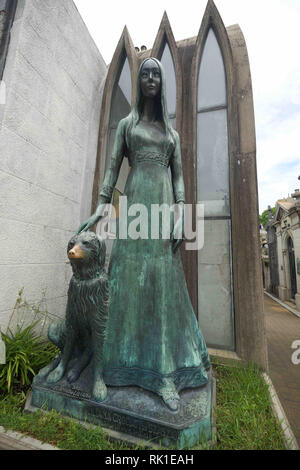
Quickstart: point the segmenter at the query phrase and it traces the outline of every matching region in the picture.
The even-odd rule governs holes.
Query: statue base
[[[104,402],[98,403],[92,400],[88,386],[91,382],[87,369],[74,384],[69,384],[65,378],[54,384],[48,384],[38,376],[34,379],[30,401],[27,405],[27,411],[33,411],[39,408],[46,410],[54,410],[70,417],[97,425],[100,425],[107,430],[113,430],[131,437],[146,441],[149,445],[153,444],[180,449],[193,447],[197,444],[209,445],[213,437],[213,414],[215,398],[215,381],[210,370],[208,374],[209,380],[205,386],[195,389],[186,389],[180,392],[180,401],[179,410],[175,412],[170,411],[159,396],[149,391],[136,387],[108,387],[108,395]]]

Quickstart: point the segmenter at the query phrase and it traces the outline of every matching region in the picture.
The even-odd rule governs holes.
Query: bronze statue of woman
[[[109,268],[110,282],[110,301],[107,333],[103,353],[105,384],[115,386],[138,386],[160,395],[170,410],[177,411],[179,404],[179,391],[185,388],[200,387],[207,383],[210,363],[204,339],[198,325],[188,293],[179,248],[183,238],[176,238],[175,233],[184,225],[183,220],[185,197],[179,135],[171,126],[167,111],[165,75],[161,63],[154,57],[143,61],[139,70],[136,102],[130,114],[119,122],[109,168],[106,174],[95,213],[79,227],[78,232],[88,229],[99,221],[103,214],[105,205],[111,200],[123,158],[128,158],[130,169],[124,192],[129,208],[133,204],[143,204],[151,215],[151,204],[179,205],[180,214],[176,224],[172,226],[169,239],[119,238],[118,233],[112,249]],[[171,169],[171,181],[168,172],[169,165]]]

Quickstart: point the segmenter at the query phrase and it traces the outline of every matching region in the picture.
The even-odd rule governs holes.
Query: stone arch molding
[[[182,97],[182,71],[180,66],[178,53],[178,49],[171,26],[166,12],[164,12],[151,52],[152,56],[157,58],[157,59],[161,60],[165,47],[168,46],[173,63],[174,69],[174,78],[176,81],[176,103],[175,107],[176,111],[176,129],[180,129],[182,112],[181,113]]]
[[[237,138],[236,133],[238,126],[236,115],[236,103],[233,96],[234,84],[235,79],[234,74],[234,69],[232,52],[229,37],[220,15],[213,1],[209,0],[204,14],[196,41],[192,66],[191,81],[190,88],[192,92],[192,109],[194,129],[194,136],[197,136],[197,97],[199,70],[204,49],[209,31],[212,29],[216,38],[222,55],[225,72],[227,101],[228,113],[227,122],[228,120],[228,130],[229,136],[228,140],[229,160],[231,164],[237,151]],[[196,156],[196,139],[194,139],[193,146],[193,152]],[[230,194],[235,190],[231,183]],[[230,182],[232,182],[232,176],[230,173]]]
[[[101,109],[98,143],[92,198],[92,212],[96,209],[98,198],[100,191],[100,186],[104,176],[105,160],[107,151],[110,116],[113,93],[115,86],[118,82],[125,60],[128,59],[130,74],[131,72],[131,107],[135,101],[136,87],[136,82],[138,70],[138,57],[131,38],[128,31],[127,27],[125,26],[120,38],[111,62],[108,69],[106,80],[103,92],[103,97]]]
[[[288,237],[289,239],[290,237],[294,244],[294,235],[292,230],[290,228],[283,233],[282,240],[282,250],[287,250],[288,246],[287,245]]]
[[[209,0],[203,17],[196,41],[194,58],[193,61],[193,73],[191,77],[192,83],[192,89],[195,90],[197,86],[198,76],[198,72],[205,44],[210,29],[211,27],[218,41],[223,58],[226,73],[227,87],[227,95],[230,97],[232,93],[234,77],[233,72],[233,60],[230,42],[227,31],[220,15],[213,1]]]

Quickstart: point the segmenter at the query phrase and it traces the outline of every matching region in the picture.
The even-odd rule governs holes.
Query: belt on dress
[[[136,152],[130,155],[128,159],[130,164],[130,166],[134,166],[139,163],[148,162],[154,163],[167,167],[169,166],[169,156],[166,154],[154,152],[150,152],[147,151],[143,152]]]

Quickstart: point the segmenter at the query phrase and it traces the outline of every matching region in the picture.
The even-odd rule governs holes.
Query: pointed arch
[[[207,5],[196,41],[195,54],[193,61],[193,69],[195,73],[192,78],[193,89],[197,88],[198,80],[198,72],[204,48],[209,31],[211,29],[216,37],[221,51],[225,68],[226,81],[227,95],[228,97],[232,96],[234,84],[233,61],[231,47],[227,32],[220,15],[213,1],[214,0],[208,0]]]
[[[247,360],[251,359],[254,363],[267,368],[267,352],[263,306],[263,296],[260,257],[259,251],[258,208],[255,131],[253,101],[250,70],[246,45],[243,35],[238,25],[226,28],[214,4],[213,0],[209,0],[204,14],[202,23],[196,41],[191,73],[192,107],[193,120],[192,127],[193,163],[197,169],[197,119],[198,109],[197,94],[200,63],[208,34],[211,29],[221,52],[225,71],[227,103],[223,107],[227,114],[227,143],[223,142],[222,147],[228,146],[229,179],[229,203],[230,213],[216,217],[218,224],[222,219],[232,226],[228,231],[230,238],[229,242],[231,246],[231,280],[233,288],[233,309],[235,344],[234,349],[238,356]],[[201,281],[199,277],[199,263],[203,262],[203,256],[207,256],[204,248],[204,255],[202,249],[202,260],[199,253],[197,260],[198,286],[198,301]],[[193,182],[197,189],[197,176]],[[246,218],[248,223],[242,223]],[[215,115],[218,115],[216,106]],[[213,110],[209,109],[212,116]]]
[[[234,289],[232,277],[231,213],[230,200],[230,147],[231,139],[230,132],[229,103],[233,88],[233,65],[231,49],[226,29],[213,1],[209,0],[205,11],[196,42],[192,70],[193,109],[196,180],[196,193],[197,201],[204,203],[204,249],[198,253],[197,260],[198,286],[198,319],[207,341],[211,346],[235,351],[234,296]]]
[[[287,250],[288,246],[288,239],[290,238],[294,244],[294,235],[292,230],[290,229],[288,229],[284,231],[282,237],[282,250]]]
[[[216,104],[227,106],[228,138],[229,162],[230,168],[232,167],[234,156],[237,152],[237,140],[238,123],[236,111],[237,108],[233,93],[235,82],[233,59],[231,46],[227,31],[224,25],[221,17],[213,1],[214,0],[208,0],[207,6],[204,14],[198,35],[196,40],[195,49],[192,66],[191,81],[191,88],[193,97],[192,102],[192,110],[194,126],[194,136],[197,136],[197,122],[198,102],[198,85],[200,65],[206,43],[210,32],[215,39],[223,60],[226,86],[226,103],[220,102]],[[193,154],[197,156],[197,138],[193,139]],[[232,189],[232,179],[230,176],[230,192]]]
[[[125,66],[131,77],[131,88],[123,89],[125,95],[131,99],[131,107],[135,100],[136,89],[135,85],[138,71],[138,61],[137,54],[130,36],[127,27],[125,26],[108,69],[103,92],[100,120],[98,144],[92,199],[92,206],[91,211],[93,212],[96,208],[102,180],[103,180],[106,163],[107,154],[109,149],[111,132],[112,108],[113,101],[115,97],[116,89],[122,79],[122,72]]]
[[[182,73],[179,61],[178,49],[168,17],[166,12],[164,12],[151,52],[152,56],[160,60],[163,64],[166,72],[167,88],[167,96],[169,113],[174,126],[178,130],[180,130],[182,113],[181,109],[182,99]],[[175,120],[175,115],[176,117],[176,123]]]
[[[237,153],[238,143],[238,130],[237,107],[234,95],[235,80],[233,58],[229,37],[220,15],[213,1],[214,0],[208,0],[207,6],[202,21],[196,41],[191,76],[191,88],[193,96],[192,103],[192,108],[194,130],[193,149],[193,154],[197,157],[197,114],[200,110],[205,111],[205,108],[218,110],[220,108],[227,109],[227,130],[228,136],[227,141],[222,143],[228,145],[229,171],[229,187],[228,189],[231,196],[234,189],[233,182],[233,171],[234,159]],[[219,95],[216,99],[215,103],[201,102],[198,95],[199,87],[199,79],[201,68],[201,61],[206,58],[206,44],[207,46],[210,40],[210,47],[213,47],[215,53],[220,55],[216,62],[218,68],[224,67],[225,89],[218,89]],[[231,212],[233,212],[234,199],[230,199]],[[195,161],[195,168],[197,168],[197,161]],[[220,85],[215,84],[215,89]]]

